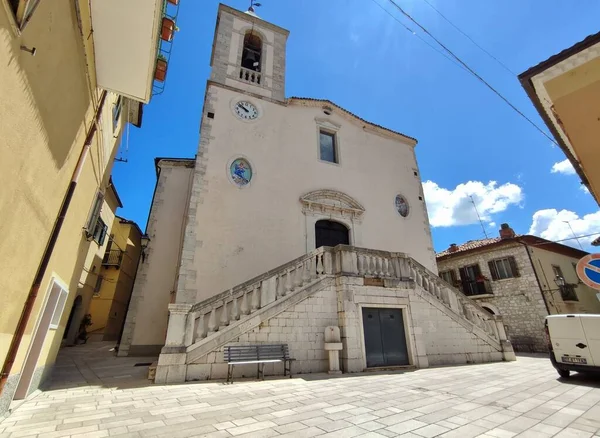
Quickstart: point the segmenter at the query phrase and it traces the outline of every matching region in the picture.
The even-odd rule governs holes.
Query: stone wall
[[[516,350],[543,352],[547,351],[544,327],[544,319],[548,314],[535,274],[524,246],[520,244],[508,244],[494,249],[461,255],[460,253],[438,262],[438,268],[440,272],[454,270],[456,277],[460,279],[458,269],[467,265],[478,264],[483,275],[490,279],[490,284],[493,294],[470,297],[477,300],[479,304],[502,316],[505,324],[508,337]],[[489,261],[510,256],[514,257],[519,271],[520,277],[498,280],[493,280],[488,265]]]
[[[340,326],[343,346],[341,354],[341,364],[343,372],[360,372],[366,369],[366,361],[361,313],[363,307],[401,308],[403,312],[410,365],[419,368],[424,368],[430,365],[478,363],[502,360],[503,355],[498,347],[498,343],[440,302],[433,296],[410,281],[401,282],[395,287],[364,286],[364,278],[338,277],[335,285],[328,286],[265,322],[261,326],[246,333],[227,345],[240,345],[268,343],[287,343],[292,357],[296,359],[292,366],[294,374],[324,372],[328,371],[328,361],[324,346],[324,331],[327,326]],[[203,363],[189,364],[187,370],[187,380],[224,379],[227,374],[227,366],[223,361],[223,347],[197,361]],[[257,372],[256,364],[235,366],[235,377],[254,377]],[[283,364],[265,364],[265,375],[283,375]]]

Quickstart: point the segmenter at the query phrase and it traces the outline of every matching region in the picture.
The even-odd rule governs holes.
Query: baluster
[[[260,284],[257,284],[254,288],[252,297],[251,308],[251,312],[254,312],[260,308],[260,295],[259,290]]]
[[[372,265],[372,260],[370,255],[365,255],[366,269],[366,275],[371,276],[373,272]]]
[[[358,254],[358,267],[359,275],[364,275],[365,273],[364,259],[364,255],[360,254]]]
[[[243,70],[240,70],[239,77],[241,79],[243,79]]]
[[[322,275],[324,271],[323,260],[323,255],[321,254],[319,254],[315,257],[317,257],[317,275],[320,276]]]
[[[309,269],[310,271],[310,261],[305,261],[302,265],[302,276],[303,284],[305,285],[309,283],[310,283],[311,278],[310,277]]]
[[[257,84],[260,84],[261,80],[261,76],[259,73],[257,76]]]
[[[313,280],[317,278],[316,258],[317,257],[311,257],[309,263],[309,271],[311,280]]]
[[[293,284],[295,289],[301,287],[302,285],[302,268],[303,264],[295,267],[294,276],[294,282]]]
[[[216,313],[216,309],[213,307],[211,311],[208,323],[208,330],[209,334],[211,334],[217,331],[218,327],[217,326]]]
[[[235,321],[240,319],[240,313],[239,311],[237,297],[234,297],[232,302],[231,319],[231,320]]]
[[[389,274],[390,266],[387,258],[383,258],[382,263],[382,273],[384,277],[388,277],[391,275]]]
[[[241,312],[243,315],[247,315],[250,314],[250,308],[248,302],[248,292],[246,289],[243,293],[243,295],[241,307]]]
[[[381,277],[381,273],[382,269],[381,264],[381,258],[379,257],[374,257],[375,261],[375,270],[374,275],[378,277]]]
[[[196,340],[200,340],[206,337],[206,333],[204,323],[204,313],[202,313],[196,323],[197,323],[196,328]]]
[[[285,284],[285,273],[283,274],[278,275],[277,280],[277,284],[276,295],[277,299],[279,299],[286,295]]]
[[[224,301],[223,303],[220,321],[220,328],[223,328],[229,325],[229,317],[227,309],[227,302]]]
[[[291,271],[292,270],[288,269],[285,275],[286,275],[285,285],[286,295],[288,295],[290,294],[292,290],[292,286]]]

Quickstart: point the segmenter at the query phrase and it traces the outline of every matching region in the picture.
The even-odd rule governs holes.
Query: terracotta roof
[[[436,259],[439,261],[457,256],[461,256],[468,252],[480,250],[491,250],[497,247],[507,244],[513,244],[517,243],[535,247],[549,251],[577,258],[581,258],[589,253],[557,242],[553,242],[533,235],[518,235],[513,238],[502,239],[499,237],[477,240],[472,240],[458,246],[457,250],[451,252],[447,249],[436,254]]]
[[[436,257],[444,257],[444,256],[457,254],[457,253],[471,250],[482,247],[499,242],[501,240],[500,236],[495,238],[492,238],[476,240],[471,240],[461,245],[457,245],[457,249],[455,251],[451,252],[449,248],[436,254]]]
[[[416,143],[419,141],[415,138],[407,135],[397,131],[392,130],[383,126],[370,122],[351,112],[329,100],[325,99],[308,98],[293,96],[288,98],[288,101],[292,100],[296,100],[314,102],[320,102],[328,104],[357,119],[372,126],[406,138],[413,141]]]

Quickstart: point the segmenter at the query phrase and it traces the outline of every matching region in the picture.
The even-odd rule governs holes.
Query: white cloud
[[[494,221],[488,223],[489,228],[490,227],[492,227],[492,228],[497,226],[496,222],[492,222]]]
[[[522,188],[515,184],[509,182],[499,186],[495,180],[485,184],[479,181],[470,181],[460,184],[452,190],[441,187],[433,181],[425,181],[423,186],[430,222],[433,227],[443,227],[474,224],[478,222],[477,214],[469,196],[472,196],[480,216],[482,220],[490,222],[492,218],[492,214],[504,211],[511,205],[518,205],[523,199]]]
[[[551,173],[559,173],[567,175],[573,175],[576,173],[575,170],[572,165],[568,159],[562,160],[564,161],[554,163],[553,167],[552,165]]]
[[[534,212],[532,219],[532,223],[528,233],[553,241],[568,239],[574,236],[581,236],[600,232],[600,211],[579,217],[577,213],[567,210],[545,209]],[[593,236],[579,239],[585,250],[591,250],[590,243],[596,236]],[[571,246],[579,248],[578,242],[574,239],[562,241],[561,243]]]
[[[579,188],[582,191],[587,194],[590,194],[590,192],[588,188],[583,184],[581,184]]]

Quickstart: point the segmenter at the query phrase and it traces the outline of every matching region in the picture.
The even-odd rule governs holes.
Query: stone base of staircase
[[[387,281],[375,281],[371,278],[340,273],[319,278],[297,291],[260,309],[245,319],[233,322],[184,349],[165,347],[159,359],[156,375],[156,383],[174,383],[197,380],[224,379],[227,373],[227,364],[223,362],[223,346],[268,343],[287,343],[291,354],[296,360],[293,364],[293,374],[328,372],[327,353],[324,349],[324,329],[329,326],[340,326],[343,348],[340,355],[340,362],[343,373],[361,372],[367,370],[363,333],[362,308],[400,308],[403,315],[410,366],[420,369],[435,365],[480,363],[516,359],[509,342],[501,337],[504,329],[500,319],[496,321],[501,327],[491,336],[489,326],[494,324],[493,319],[488,320],[488,325],[474,324],[426,288],[425,284],[406,277]],[[235,377],[256,377],[256,364],[235,366]],[[276,363],[265,365],[265,375],[283,375],[283,364]]]

